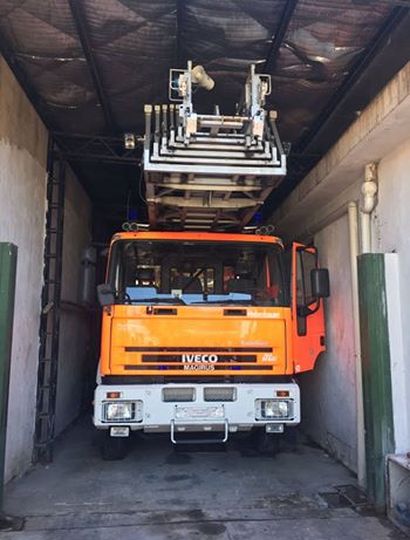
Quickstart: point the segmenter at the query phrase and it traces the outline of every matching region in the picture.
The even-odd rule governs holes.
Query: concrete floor
[[[198,538],[221,539],[271,539],[276,537],[285,540],[353,539],[390,540],[402,538],[386,521],[366,512],[338,503],[329,505],[320,493],[335,492],[335,486],[354,484],[355,480],[351,473],[320,450],[303,442],[286,446],[275,458],[256,455],[245,440],[234,442],[225,450],[175,451],[166,437],[136,440],[128,457],[123,462],[103,462],[100,458],[89,419],[80,422],[60,439],[56,446],[54,463],[46,467],[37,466],[24,477],[8,484],[5,496],[5,509],[7,513],[25,517],[23,531],[0,533],[0,539],[17,540],[104,540],[120,538],[124,540],[161,539],[174,540]]]

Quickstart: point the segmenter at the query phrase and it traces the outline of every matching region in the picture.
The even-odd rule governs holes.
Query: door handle
[[[223,311],[223,315],[226,316],[247,316],[247,310],[245,309],[224,309]]]

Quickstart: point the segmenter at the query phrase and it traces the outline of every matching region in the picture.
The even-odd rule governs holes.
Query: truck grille
[[[195,354],[176,354],[172,355],[164,354],[160,355],[154,354],[142,354],[142,362],[149,363],[162,363],[160,362],[169,363],[188,363],[190,362],[189,358],[195,356]],[[257,361],[257,355],[231,355],[233,354],[225,355],[217,354],[217,363],[233,363],[240,362],[251,363]]]
[[[180,387],[178,388],[164,388],[162,391],[162,398],[164,402],[191,402],[195,400],[195,388]]]
[[[162,400],[165,402],[191,402],[196,401],[197,397],[195,388],[191,387],[171,387],[171,388],[162,388]],[[203,390],[203,400],[206,402],[232,402],[236,400],[237,396],[237,392],[235,387],[205,387]]]
[[[219,401],[231,402],[236,400],[236,388],[232,387],[205,387],[204,390],[204,401],[212,402]]]

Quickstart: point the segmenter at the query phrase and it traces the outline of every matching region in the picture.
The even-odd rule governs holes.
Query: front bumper
[[[170,432],[173,439],[176,432],[189,432],[220,431],[224,433],[248,430],[255,426],[269,426],[274,432],[275,426],[296,425],[300,422],[300,394],[298,384],[292,383],[259,384],[244,383],[242,384],[163,384],[141,385],[100,385],[96,388],[94,403],[94,423],[97,429],[107,429],[120,425],[129,427],[131,431],[143,430],[147,432]],[[138,405],[133,408],[139,412],[133,420],[118,420],[112,421],[107,419],[107,403],[132,402]],[[284,401],[288,403],[288,417],[261,418],[261,400]]]

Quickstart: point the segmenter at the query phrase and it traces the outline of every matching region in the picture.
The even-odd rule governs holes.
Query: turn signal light
[[[278,390],[280,391],[276,391],[276,396],[279,397],[289,397],[289,391],[285,390]]]
[[[106,394],[106,398],[111,399],[117,399],[121,397],[121,392],[107,392]]]

